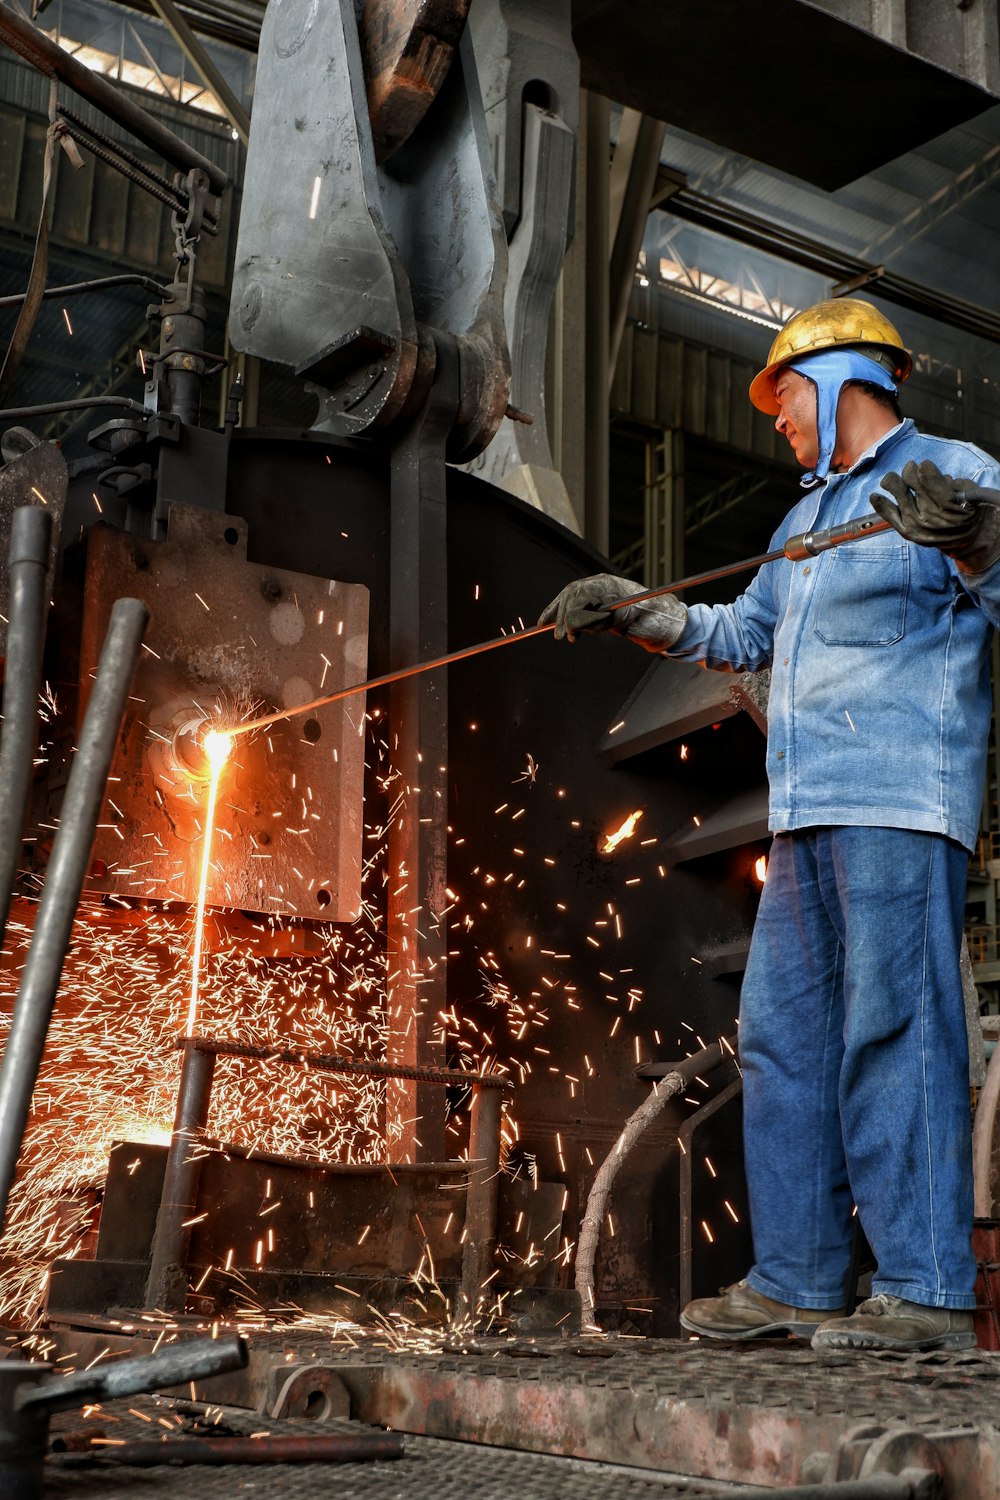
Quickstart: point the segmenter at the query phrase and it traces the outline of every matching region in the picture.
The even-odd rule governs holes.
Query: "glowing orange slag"
[[[198,1003],[205,909],[217,796],[222,772],[232,747],[232,735],[211,729],[205,736],[203,746],[209,762],[210,774],[205,817],[201,871],[197,898],[190,1001],[185,1035],[193,1035]]]
[[[643,814],[642,810],[636,810],[629,814],[624,821],[616,831],[605,836],[600,852],[604,854],[610,854],[617,848],[619,844],[633,835],[637,825]]]
[[[766,879],[767,863],[766,855],[761,855],[756,860],[754,866],[754,875],[758,882],[763,885]]]

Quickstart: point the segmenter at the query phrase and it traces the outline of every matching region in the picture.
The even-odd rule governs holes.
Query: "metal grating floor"
[[[96,1495],[118,1500],[204,1500],[241,1495],[284,1500],[402,1500],[511,1500],[610,1500],[695,1500],[732,1494],[731,1487],[554,1456],[529,1454],[419,1436],[408,1436],[403,1457],[392,1461],[240,1467],[128,1468],[123,1466],[55,1467],[50,1459],[43,1494],[44,1500],[92,1500]],[[185,1418],[185,1432],[190,1432],[191,1404],[149,1396],[104,1406],[85,1423],[78,1414],[67,1414],[53,1421],[53,1436],[92,1429],[114,1439],[148,1439],[163,1419],[173,1423],[179,1411]],[[357,1422],[279,1422],[226,1410],[223,1430],[234,1433],[307,1431],[311,1433],[358,1432]]]
[[[275,1374],[306,1370],[308,1382],[333,1381],[354,1421],[406,1433],[407,1458],[398,1462],[250,1470],[116,1471],[51,1475],[47,1494],[73,1495],[155,1493],[171,1496],[231,1494],[345,1496],[424,1500],[432,1483],[436,1500],[492,1500],[520,1489],[525,1500],[588,1495],[592,1485],[607,1497],[731,1494],[734,1485],[787,1487],[820,1477],[831,1463],[843,1478],[871,1460],[876,1444],[900,1441],[909,1455],[931,1453],[946,1477],[950,1500],[1000,1500],[1000,1354],[975,1351],[904,1356],[882,1353],[817,1352],[788,1340],[729,1345],[695,1341],[562,1337],[470,1340],[453,1345],[412,1329],[398,1339],[342,1326],[339,1337],[294,1324],[250,1331],[250,1368],[198,1396],[242,1409],[251,1430],[263,1430],[268,1420],[250,1413],[272,1410]],[[107,1331],[66,1327],[48,1330],[62,1363],[79,1365],[130,1342]]]

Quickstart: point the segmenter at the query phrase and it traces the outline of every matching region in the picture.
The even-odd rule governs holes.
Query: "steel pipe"
[[[146,416],[152,415],[143,404],[133,399],[109,395],[100,397],[80,398],[59,402],[0,409],[0,422],[20,420],[103,407],[114,407]]]
[[[134,285],[162,299],[168,295],[167,288],[147,276],[137,273],[123,273],[44,289],[42,296],[43,300],[64,299],[77,295]],[[0,309],[18,306],[26,299],[27,293],[18,293],[0,297]]]
[[[477,1086],[473,1090],[471,1114],[469,1154],[470,1175],[467,1193],[462,1270],[462,1298],[466,1312],[473,1315],[482,1290],[488,1281],[493,1265],[497,1228],[497,1210],[500,1163],[501,1097],[500,1091]]]
[[[219,1339],[199,1339],[173,1344],[155,1354],[126,1360],[116,1360],[66,1376],[52,1378],[51,1365],[37,1361],[7,1359],[0,1362],[0,1494],[4,1500],[40,1500],[43,1490],[44,1462],[51,1414],[92,1402],[101,1402],[210,1377],[246,1367],[249,1355],[244,1339],[232,1337]]]
[[[2,1230],[33,1093],[105,791],[106,780],[149,613],[145,605],[137,599],[119,599],[114,607],[66,790],[58,830],[33,931],[31,945],[22,972],[10,1028],[0,1067],[0,1226]]]
[[[200,1149],[207,1123],[215,1065],[215,1054],[188,1046],[184,1051],[175,1117],[153,1237],[145,1300],[146,1309],[183,1310],[187,1292],[187,1263],[191,1229],[184,1224],[195,1212],[203,1155]]]
[[[61,1377],[21,1394],[16,1401],[18,1411],[45,1410],[51,1414],[94,1402],[103,1403],[154,1390],[161,1390],[245,1368],[248,1363],[248,1345],[242,1337],[229,1336],[221,1338],[182,1339],[159,1350],[154,1354],[115,1360]]]
[[[39,29],[0,0],[0,39],[45,76],[57,78],[181,171],[199,170],[205,173],[214,194],[222,194],[229,181],[223,171],[99,74],[93,72],[59,46]]]
[[[14,511],[8,558],[9,580],[9,615],[3,695],[3,732],[0,747],[0,943],[2,947],[14,882],[20,858],[38,734],[38,702],[47,614],[47,575],[52,528],[50,512],[40,506],[23,506]]]

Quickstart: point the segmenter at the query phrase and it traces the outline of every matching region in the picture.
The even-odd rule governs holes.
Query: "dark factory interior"
[[[55,0],[0,0],[0,1500],[258,1495],[373,1500],[809,1495],[818,1500],[1000,1500],[1000,770],[1000,4],[993,0]]]

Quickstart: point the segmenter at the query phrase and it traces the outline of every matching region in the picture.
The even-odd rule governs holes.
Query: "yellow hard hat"
[[[906,380],[912,368],[912,359],[894,325],[866,300],[847,297],[822,301],[792,316],[775,337],[770,350],[766,367],[757,374],[748,389],[751,401],[760,411],[776,416],[780,409],[773,392],[778,371],[795,359],[820,351],[844,346],[855,348],[884,366],[897,381]]]

